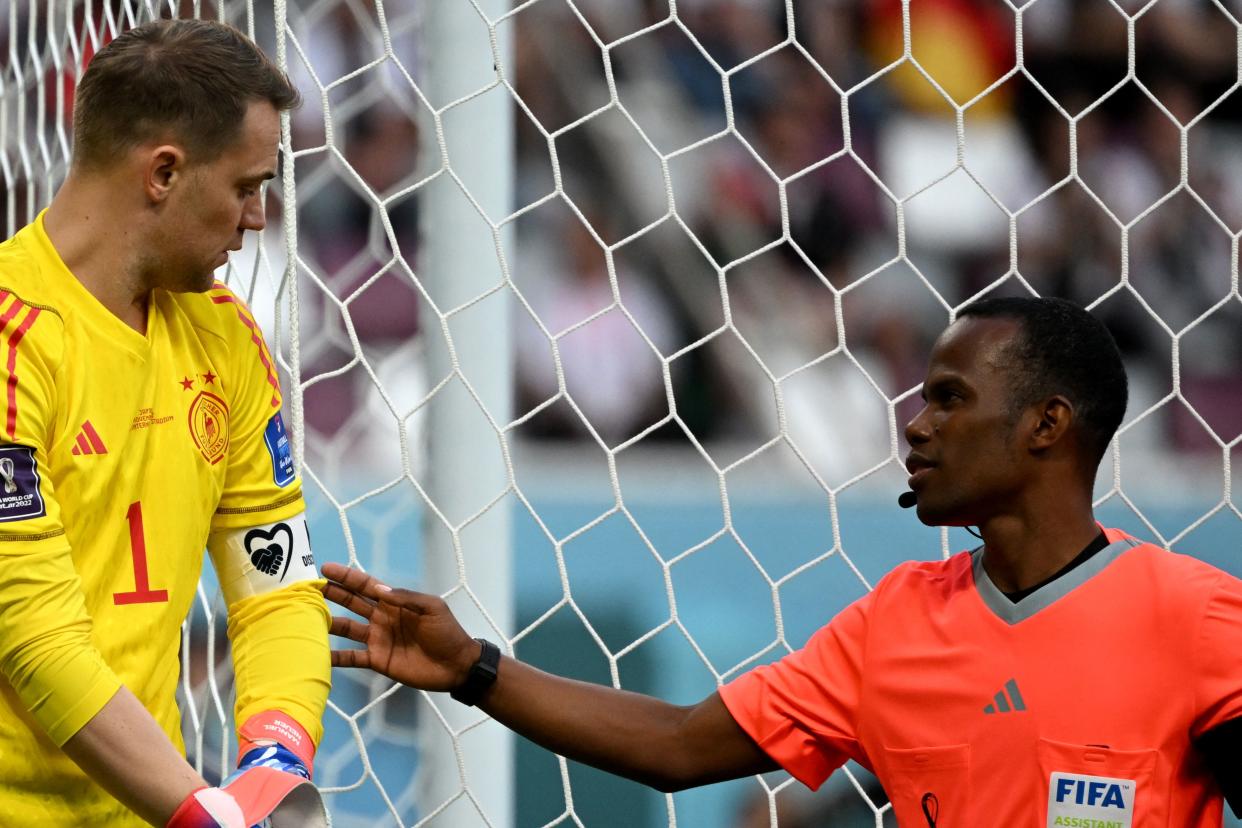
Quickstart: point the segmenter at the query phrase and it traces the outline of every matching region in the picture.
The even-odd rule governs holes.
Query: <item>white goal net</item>
[[[221,276],[250,301],[279,360],[319,557],[358,564],[396,583],[446,595],[473,632],[548,670],[692,703],[752,666],[781,657],[903,559],[941,556],[970,545],[966,535],[926,529],[894,503],[903,486],[904,424],[915,412],[928,345],[962,305],[983,295],[1058,294],[1088,305],[1110,325],[1123,350],[1133,383],[1128,415],[1096,487],[1100,520],[1242,574],[1242,516],[1233,497],[1242,426],[1242,301],[1237,288],[1242,212],[1242,35],[1236,6],[1210,0],[643,0],[291,0],[274,3],[128,0],[10,0],[0,7],[0,208],[7,237],[45,205],[66,171],[72,87],[85,60],[118,31],[160,14],[221,17],[248,31],[288,69],[306,101],[285,123],[282,178],[268,188],[269,226]],[[574,765],[508,736],[474,710],[370,676],[337,671],[316,770],[337,826],[802,826],[895,824],[884,793],[866,771],[850,764],[813,796],[781,774],[668,796]],[[209,572],[184,634],[182,698],[189,755],[211,777],[232,758],[231,691],[222,606]]]

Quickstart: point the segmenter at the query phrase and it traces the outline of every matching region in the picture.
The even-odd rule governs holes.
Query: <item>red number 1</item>
[[[139,500],[130,505],[126,516],[129,523],[131,549],[133,560],[135,591],[114,593],[114,603],[119,605],[168,602],[168,594],[166,590],[150,590],[145,542],[142,519],[141,504]]]

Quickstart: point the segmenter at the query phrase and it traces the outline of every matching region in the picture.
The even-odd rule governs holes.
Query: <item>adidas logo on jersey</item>
[[[71,451],[72,455],[78,456],[83,455],[102,455],[108,453],[102,440],[90,421],[86,420],[82,425],[77,435],[75,444]]]
[[[1017,685],[1016,680],[1011,678],[1000,691],[995,694],[994,703],[986,706],[983,711],[986,714],[990,714],[1014,712],[1022,712],[1026,710],[1025,704]]]

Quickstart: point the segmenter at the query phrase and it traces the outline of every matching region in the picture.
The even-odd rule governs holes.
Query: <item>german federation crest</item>
[[[228,417],[228,408],[226,403],[219,397],[207,391],[201,391],[190,405],[188,418],[190,431],[195,444],[205,459],[213,466],[223,458],[229,444]]]

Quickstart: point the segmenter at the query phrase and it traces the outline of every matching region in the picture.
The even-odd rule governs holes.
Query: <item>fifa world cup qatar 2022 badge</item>
[[[0,522],[14,521],[40,517],[46,514],[46,508],[40,489],[40,478],[33,448],[19,445],[0,446]]]
[[[207,461],[213,465],[219,462],[225,455],[229,442],[228,406],[221,398],[208,391],[200,391],[189,407],[188,420],[190,432],[196,446]]]
[[[288,485],[296,478],[295,467],[290,448],[290,441],[282,419],[281,411],[277,411],[270,419],[264,431],[264,442],[272,461],[274,482],[282,488]]]

